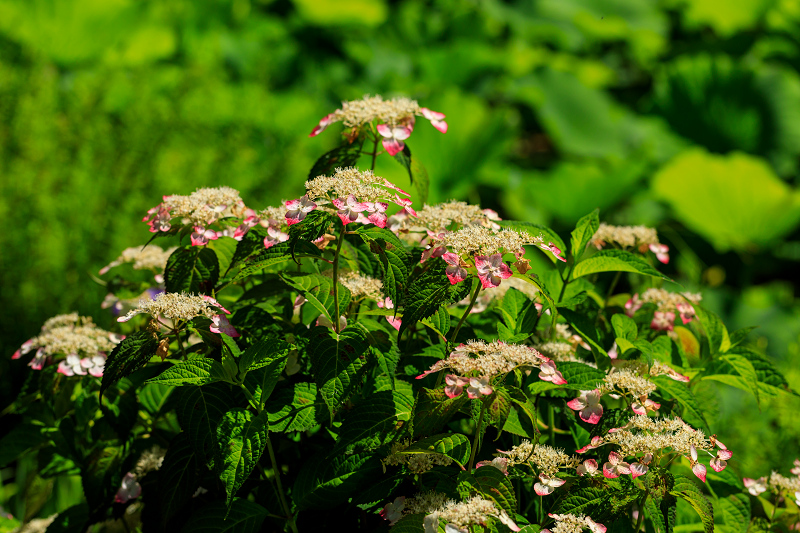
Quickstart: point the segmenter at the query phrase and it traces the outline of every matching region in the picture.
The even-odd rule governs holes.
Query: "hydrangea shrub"
[[[419,115],[446,134],[445,116],[403,98],[364,97],[324,117],[311,133],[312,138],[337,121],[344,125],[342,144],[317,161],[300,197],[265,207],[249,207],[234,189],[222,187],[163,197],[143,218],[153,236],[145,244],[127,249],[100,272],[110,291],[101,306],[118,315],[119,331],[104,331],[77,314],[56,316],[12,356],[31,368],[19,398],[4,410],[20,421],[0,443],[5,465],[26,454],[36,454],[40,478],[79,475],[84,494],[79,504],[47,519],[29,517],[27,526],[56,531],[119,529],[150,531],[340,531],[356,529],[407,532],[547,531],[553,533],[625,531],[784,531],[800,524],[800,461],[785,475],[742,479],[729,468],[737,456],[715,436],[714,422],[694,390],[702,382],[722,382],[761,397],[792,393],[769,359],[745,345],[748,330],[732,331],[702,305],[702,295],[667,290],[657,266],[671,259],[654,228],[601,224],[597,210],[580,219],[567,243],[549,228],[522,221],[504,221],[493,211],[459,201],[427,206],[427,176],[407,145]],[[393,157],[407,169],[418,199],[372,171],[377,157]],[[529,260],[542,253],[553,265],[537,273]]]

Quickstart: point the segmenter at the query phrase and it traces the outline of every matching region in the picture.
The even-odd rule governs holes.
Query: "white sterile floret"
[[[104,274],[110,269],[125,263],[133,263],[133,268],[137,270],[152,270],[158,272],[163,272],[168,259],[172,253],[176,250],[176,246],[165,250],[153,244],[142,247],[132,247],[124,249],[119,257],[100,270],[100,275]]]
[[[504,510],[498,509],[494,503],[479,496],[475,496],[464,502],[449,501],[442,507],[426,516],[424,521],[426,533],[437,531],[440,519],[447,523],[446,530],[451,531],[466,532],[470,531],[470,526],[477,525],[483,526],[487,525],[489,518],[493,516],[514,531],[520,531],[518,527]]]
[[[474,255],[492,255],[501,251],[505,253],[517,253],[525,245],[537,244],[542,238],[535,238],[526,232],[507,229],[496,231],[486,227],[473,225],[464,227],[454,232],[445,234],[439,244],[449,248],[460,257],[465,254]]]
[[[508,451],[497,450],[501,455],[509,459],[508,466],[515,466],[522,464],[533,463],[541,473],[549,476],[553,476],[561,469],[576,468],[580,461],[577,457],[566,455],[562,449],[558,449],[547,445],[534,445],[530,440],[523,440],[520,444],[513,447]]]
[[[149,472],[159,470],[162,466],[166,451],[156,444],[142,454],[131,472],[138,478],[140,478]]]
[[[210,319],[219,313],[220,305],[213,299],[207,296],[179,293],[159,293],[155,299],[141,299],[137,307],[118,319],[119,322],[124,322],[139,314],[146,313],[154,317],[161,316],[173,320],[182,320],[187,321],[199,316],[203,316]]]

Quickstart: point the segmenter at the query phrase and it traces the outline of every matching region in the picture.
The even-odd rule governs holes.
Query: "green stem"
[[[605,298],[603,308],[606,309],[608,305],[608,302],[621,276],[622,272],[618,271],[615,276],[609,288]]]
[[[548,427],[549,435],[549,445],[553,447],[555,439],[554,414],[554,409],[552,404],[548,404],[548,421],[549,429]]]
[[[378,138],[377,133],[374,133],[375,136],[374,141],[374,145],[372,154],[371,170],[374,171],[376,163],[376,159],[378,147],[378,143],[379,139]]]
[[[471,473],[473,469],[474,460],[476,455],[479,444],[481,434],[482,424],[485,412],[486,404],[484,401],[482,404],[478,422],[476,428],[475,438],[474,438],[470,455],[468,469],[467,471]]]
[[[338,281],[339,273],[339,259],[344,239],[345,228],[343,227],[341,232],[339,233],[337,246],[333,262],[333,293],[335,308],[335,317],[332,319],[334,330],[337,334],[340,332],[339,327],[339,319],[340,315]]]
[[[184,347],[180,338],[180,331],[176,328],[172,331],[174,331],[179,348],[182,354],[184,360],[188,359],[187,358],[187,355],[185,351]]]
[[[467,317],[472,309],[476,301],[482,286],[480,282],[478,282],[475,290],[470,301],[468,306],[465,311],[458,323],[451,338],[450,344],[454,344],[457,338],[458,333]]]
[[[282,485],[280,477],[280,470],[268,433],[266,438],[267,447],[275,477],[277,487],[282,506],[286,514],[288,523],[293,533],[299,533],[286,498]]]

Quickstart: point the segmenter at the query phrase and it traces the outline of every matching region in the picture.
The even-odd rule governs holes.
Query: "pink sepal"
[[[210,331],[216,333],[223,333],[231,337],[239,337],[240,335],[237,330],[233,327],[225,316],[220,314],[218,314],[211,318],[213,324],[209,328]]]
[[[692,471],[701,481],[706,482],[706,473],[707,469],[703,464],[699,463],[692,464]]]
[[[640,463],[632,463],[630,466],[631,474],[634,479],[642,475],[646,474],[649,468],[645,465]]]
[[[336,122],[335,113],[331,113],[322,118],[319,122],[317,126],[314,127],[312,131],[309,135],[309,137],[313,137],[319,134],[327,128],[332,123]]]
[[[402,319],[396,317],[386,316],[385,318],[392,327],[398,331],[399,331],[402,323]]]

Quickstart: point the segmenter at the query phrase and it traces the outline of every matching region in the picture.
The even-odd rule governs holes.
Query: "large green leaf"
[[[155,333],[148,331],[139,331],[123,339],[113,350],[109,355],[106,361],[101,382],[100,395],[113,384],[144,366],[155,353],[158,347],[158,338]]]
[[[730,347],[730,339],[727,329],[721,319],[714,313],[698,305],[694,305],[697,317],[702,325],[708,339],[712,357],[720,352],[725,353]]]
[[[700,404],[685,383],[676,381],[666,376],[654,376],[650,378],[653,382],[657,384],[660,390],[673,397],[683,407],[683,418],[693,424],[699,424],[703,429],[707,429],[708,425],[702,410]]]
[[[359,486],[366,481],[380,475],[381,469],[380,459],[373,452],[364,452],[351,454],[340,454],[329,457],[325,455],[320,455],[305,463],[299,474],[292,493],[292,498],[300,509],[330,509],[346,501]]]
[[[703,523],[705,532],[710,533],[714,532],[714,518],[712,505],[690,478],[680,475],[674,475],[674,484],[669,493],[675,496],[683,499],[689,503],[699,515]]]
[[[751,511],[749,498],[745,495],[741,494],[734,494],[727,497],[715,500],[714,504],[721,512],[727,526],[731,527],[735,533],[747,533],[751,515]]]
[[[251,394],[256,403],[261,409],[269,398],[278,382],[280,378],[287,361],[287,357],[283,356],[272,360],[268,365],[249,371],[244,379],[244,385]]]
[[[291,387],[279,388],[266,404],[265,411],[269,413],[270,430],[278,432],[299,431],[306,431],[329,420],[329,415],[326,403],[314,383],[300,382]]]
[[[758,382],[758,378],[753,364],[743,356],[738,354],[727,354],[722,356],[722,360],[729,364],[744,380],[750,387],[750,391],[755,397],[756,401],[760,403],[760,399]]]
[[[396,305],[400,302],[406,286],[409,273],[410,256],[405,246],[395,234],[388,230],[371,225],[363,225],[355,231],[369,246],[370,251],[378,257],[381,270],[381,276],[386,294]]]
[[[251,276],[260,272],[264,269],[284,262],[292,259],[292,250],[295,258],[310,257],[316,257],[320,256],[320,252],[318,248],[312,244],[305,242],[300,242],[292,249],[288,243],[280,243],[264,250],[257,254],[250,256],[247,261],[238,272],[230,278],[226,278],[220,286],[221,288]]]
[[[413,433],[415,437],[432,435],[441,431],[450,420],[461,408],[467,401],[466,396],[462,394],[455,398],[448,398],[443,388],[435,389],[422,388],[419,392],[414,411],[414,420]]]
[[[485,466],[475,470],[472,475],[474,482],[473,487],[479,491],[485,498],[494,501],[497,507],[504,510],[511,516],[515,516],[517,503],[514,489],[509,478],[502,472],[498,469],[490,466]]]
[[[268,236],[267,230],[257,225],[249,230],[241,239],[237,244],[236,248],[231,258],[228,269],[223,273],[227,275],[228,271],[257,252],[264,250],[264,238]]]
[[[347,414],[342,423],[334,452],[343,451],[352,452],[373,449],[386,443],[395,433],[398,428],[398,422],[407,422],[411,417],[413,402],[409,397],[398,391],[387,390],[378,392],[361,401],[351,410]]]
[[[595,210],[579,219],[574,230],[571,233],[571,253],[575,264],[579,263],[587,245],[596,232],[599,227],[599,208]]]
[[[297,254],[309,249],[308,246],[313,246],[312,242],[326,234],[331,225],[337,224],[337,228],[340,221],[336,214],[327,212],[320,209],[317,209],[307,214],[301,222],[294,224],[289,227],[289,238],[287,245],[293,257]]]
[[[168,449],[158,473],[159,498],[163,523],[166,524],[191,498],[198,486],[198,462],[191,442],[186,432],[182,432],[173,438]]]
[[[404,454],[437,453],[448,457],[463,467],[465,467],[469,459],[471,448],[469,440],[465,435],[457,433],[450,434],[440,434],[424,438],[414,443],[398,453]]]
[[[204,463],[208,463],[213,455],[217,427],[223,415],[235,402],[229,390],[229,385],[222,383],[217,383],[198,387],[180,387],[176,411],[180,425],[187,435],[198,457]]]
[[[665,279],[669,279],[655,269],[644,258],[627,251],[610,249],[599,251],[588,257],[575,266],[572,276],[576,278],[602,272],[631,272],[655,277]]]
[[[207,247],[186,245],[175,250],[169,257],[164,271],[165,285],[168,292],[182,293],[181,292],[210,294],[219,279],[220,268],[216,253]]]
[[[401,333],[421,319],[427,318],[437,312],[441,305],[453,303],[461,300],[468,295],[471,285],[470,281],[464,281],[453,286],[446,277],[445,270],[447,265],[444,261],[431,259],[427,269],[424,273],[409,284],[407,295],[404,305],[403,322],[401,328]]]
[[[335,168],[343,168],[355,166],[361,154],[363,146],[363,141],[350,142],[345,139],[340,145],[324,154],[315,162],[310,171],[308,177],[309,180],[321,176],[331,176]]]
[[[733,153],[729,155],[712,155],[698,148],[693,148],[680,155],[656,174],[653,183],[654,192],[671,205],[678,219],[690,228],[712,242],[719,251],[731,249],[743,250],[754,244],[767,245],[794,228],[800,217],[800,194],[778,178],[766,162],[758,158],[740,153]]]
[[[331,416],[339,409],[357,383],[356,378],[366,363],[366,356],[369,346],[363,331],[357,328],[348,328],[338,334],[325,327],[315,327],[310,333],[310,343],[308,349],[316,381],[323,398],[328,406]]]
[[[204,505],[194,512],[181,531],[185,533],[255,533],[261,530],[261,524],[269,513],[266,508],[242,498],[234,500],[229,506],[222,502],[215,502]]]
[[[572,327],[593,349],[596,361],[602,367],[607,367],[610,363],[610,359],[605,349],[600,343],[597,329],[592,320],[584,314],[567,309],[561,309],[560,313],[568,322]]]
[[[242,375],[248,371],[272,365],[276,360],[285,359],[292,347],[292,345],[282,340],[269,338],[256,341],[242,353],[239,362],[239,370]]]
[[[220,478],[226,489],[228,506],[230,505],[236,492],[247,479],[261,456],[266,446],[268,437],[268,412],[263,412],[256,416],[250,410],[235,408],[226,412],[222,417],[215,433],[217,442],[216,453],[216,467]]]
[[[183,361],[181,361],[157,376],[148,380],[149,384],[173,385],[177,386],[184,385],[203,385],[219,381],[226,381],[228,377],[221,363],[209,358],[196,358]]]
[[[119,487],[121,476],[119,469],[122,458],[121,451],[118,447],[106,446],[94,450],[87,458],[81,472],[81,479],[85,497],[89,506],[90,515],[96,518],[107,508],[108,502],[112,500],[113,495]]]

